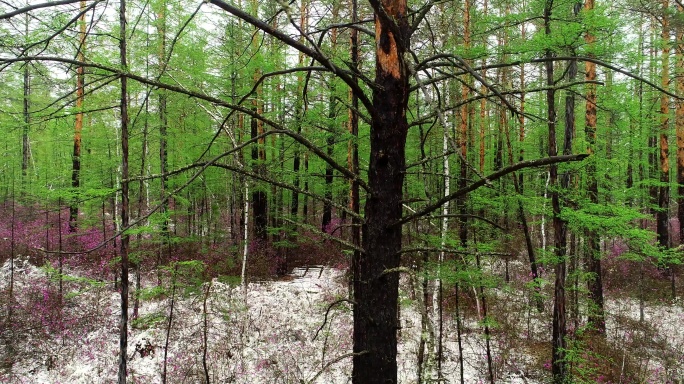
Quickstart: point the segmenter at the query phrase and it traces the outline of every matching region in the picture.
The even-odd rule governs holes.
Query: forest
[[[5,383],[554,383],[681,383],[684,377],[684,307],[681,265],[684,255],[684,0],[2,0],[0,12],[0,382]]]

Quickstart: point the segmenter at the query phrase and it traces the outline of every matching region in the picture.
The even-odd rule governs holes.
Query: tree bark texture
[[[365,210],[366,220],[363,230],[363,253],[358,261],[358,277],[354,289],[354,341],[353,384],[397,383],[397,309],[399,274],[395,269],[399,266],[402,235],[400,225],[389,226],[401,218],[402,210],[402,190],[404,178],[406,137],[408,129],[406,113],[409,93],[408,72],[403,58],[408,37],[407,5],[406,0],[384,0],[370,3],[375,7],[376,76],[373,94],[373,113],[370,136],[371,146],[368,180],[371,193],[367,198]]]

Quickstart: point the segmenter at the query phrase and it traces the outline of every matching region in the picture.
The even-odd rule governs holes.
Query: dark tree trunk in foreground
[[[406,113],[409,93],[408,74],[403,57],[408,38],[407,9],[406,0],[382,0],[381,4],[371,3],[384,9],[386,14],[384,18],[376,10],[375,29],[376,51],[376,87],[373,94],[373,114],[370,137],[371,147],[368,181],[372,193],[367,199],[365,211],[366,219],[363,230],[363,254],[356,269],[358,276],[354,289],[355,310],[354,317],[354,341],[353,384],[397,383],[397,308],[399,273],[391,270],[399,266],[401,243],[401,225],[389,226],[401,218],[402,210],[401,204],[405,162],[405,145],[408,128]],[[391,29],[392,25],[394,32],[401,34],[397,37]]]

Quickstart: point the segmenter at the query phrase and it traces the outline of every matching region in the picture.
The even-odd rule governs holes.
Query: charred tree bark
[[[375,8],[376,76],[373,94],[373,112],[370,135],[371,147],[368,180],[371,193],[367,199],[365,211],[366,217],[363,233],[363,253],[359,259],[358,276],[354,289],[355,306],[354,311],[353,384],[397,383],[397,309],[399,274],[394,269],[399,266],[402,235],[401,225],[389,225],[401,218],[402,210],[402,190],[404,178],[406,137],[408,129],[407,115],[409,89],[408,74],[404,58],[409,37],[406,0],[384,0],[371,2]]]

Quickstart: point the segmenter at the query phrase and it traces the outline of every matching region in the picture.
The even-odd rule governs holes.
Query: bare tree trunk
[[[208,319],[207,304],[211,290],[212,286],[211,280],[205,287],[205,292],[203,300],[203,326],[202,341],[203,339],[202,348],[202,363],[204,374],[206,384],[210,384],[210,380],[207,357],[208,353]]]
[[[30,158],[30,144],[29,137],[30,115],[30,110],[31,80],[29,66],[30,68],[30,62],[25,62],[23,70],[23,115],[24,123],[22,131],[22,162],[21,166],[22,176],[22,186],[26,182],[25,178],[27,177]],[[26,15],[25,34],[28,43],[29,25],[28,12]]]
[[[670,99],[668,95],[662,92],[660,102],[660,178],[661,185],[658,191],[658,211],[656,215],[658,242],[661,247],[667,248],[670,246],[669,239],[668,214],[669,214],[669,149],[668,144],[669,120],[669,107]],[[661,85],[664,89],[669,89],[669,78],[670,32],[668,15],[665,15],[661,18],[662,22],[662,31],[661,35],[663,47],[661,56],[662,60]],[[668,8],[669,4],[669,0],[663,0],[662,5],[664,10]]]
[[[552,372],[554,384],[564,384],[568,377],[566,357],[566,302],[565,291],[566,269],[565,255],[566,247],[566,227],[560,216],[561,210],[559,194],[557,188],[558,184],[558,169],[556,164],[550,166],[550,182],[552,199],[555,255],[558,259],[555,266],[554,301],[552,329]],[[545,54],[548,60],[545,64],[547,85],[549,88],[547,92],[547,113],[549,136],[549,144],[548,156],[557,156],[556,120],[553,54],[549,48]],[[546,0],[544,12],[545,35],[551,35],[551,16],[553,4],[553,0]]]
[[[361,255],[357,269],[358,275],[354,289],[354,352],[352,378],[353,384],[382,383],[397,383],[397,309],[399,274],[395,269],[399,266],[402,232],[400,225],[389,225],[400,219],[402,214],[402,192],[404,177],[406,136],[408,131],[407,112],[409,91],[408,72],[404,58],[409,37],[406,0],[383,0],[375,4],[376,69],[375,83],[379,86],[373,89],[373,110],[370,138],[371,145],[368,180],[371,193],[366,200],[366,221],[364,225],[363,248],[365,253]]]
[[[176,289],[177,285],[178,267],[178,262],[175,262],[174,268],[172,272],[171,287],[171,293],[168,319],[165,334],[164,354],[163,358],[162,377],[162,383],[165,384],[167,383],[167,367],[168,353],[170,338],[174,316],[175,302]]]
[[[350,89],[351,107],[349,110],[349,132],[351,136],[348,146],[348,167],[351,172],[358,177],[359,170],[358,136],[359,120],[359,116],[358,112],[359,104],[358,96]],[[359,61],[359,42],[358,31],[352,27],[350,34],[350,56],[353,69],[358,69]],[[360,211],[360,190],[358,180],[350,180],[350,208],[352,212],[358,215]],[[353,291],[357,284],[358,271],[357,268],[361,254],[358,250],[354,250],[352,257],[350,268],[352,277],[349,291],[350,297],[353,297]],[[359,249],[361,245],[361,222],[356,216],[352,218],[352,227],[351,231],[352,243]],[[352,23],[358,22],[358,5],[357,0],[351,0]],[[358,83],[358,77],[355,71],[352,78],[354,83]]]
[[[588,272],[592,274],[588,282],[588,286],[590,305],[588,320],[596,329],[599,334],[605,335],[605,324],[603,304],[603,293],[600,245],[600,234],[593,232],[587,233],[588,254],[586,258]],[[588,154],[593,155],[596,147],[597,105],[596,85],[591,83],[596,80],[596,65],[588,60],[585,64],[585,79],[588,83],[587,88],[585,120],[585,129]],[[587,166],[587,190],[591,204],[598,204],[598,189],[596,159],[594,157]],[[595,0],[586,0],[584,6],[585,12],[593,12]],[[589,46],[594,45],[596,38],[588,31],[584,39]]]
[[[684,102],[681,98],[676,100],[676,106],[675,119],[677,142],[677,171],[678,193],[678,210],[679,232],[679,241],[680,247],[684,242]],[[684,97],[684,27],[681,22],[676,24],[676,43],[675,47],[676,53],[676,92],[680,97]],[[675,266],[672,266],[673,292],[673,299],[676,298],[676,291],[674,286]],[[684,7],[681,3],[677,3],[677,11],[680,15],[684,14]]]
[[[168,240],[169,232],[168,233],[169,221],[168,217],[169,201],[166,197],[168,164],[168,135],[167,131],[168,127],[168,122],[167,105],[168,97],[165,90],[159,88],[158,103],[158,113],[160,122],[159,131],[160,138],[159,141],[160,177],[160,192],[161,206],[159,211],[163,218],[161,229],[164,237],[164,241]],[[158,75],[161,79],[166,69],[166,58],[167,54],[166,43],[166,27],[167,9],[166,0],[163,0],[159,5],[161,8],[156,12],[157,22],[157,33],[159,37],[158,55],[159,63]],[[162,252],[161,257],[163,258],[165,250],[165,246],[163,243],[161,247]]]
[[[84,99],[84,89],[85,67],[80,65],[77,69],[76,102],[76,106],[77,112],[75,118],[72,164],[72,188],[75,195],[72,199],[70,206],[69,221],[69,231],[74,233],[77,229],[78,223],[78,196],[77,191],[80,186],[81,152],[81,137],[83,126],[83,119],[84,115],[82,110]],[[77,56],[78,61],[85,62],[84,54],[86,33],[85,18],[85,12],[86,2],[83,0],[79,3],[82,14],[79,21],[79,44]]]
[[[129,235],[124,232],[121,236],[120,246],[121,266],[121,284],[120,291],[121,305],[119,359],[118,384],[126,384],[127,368],[128,294],[128,268]],[[127,76],[121,76],[121,98],[120,102],[121,124],[121,147],[122,151],[121,170],[121,228],[126,229],[129,225],[129,167],[128,160],[129,156],[128,105]],[[122,70],[127,71],[126,13],[126,0],[120,0],[119,19],[120,26],[119,43],[121,66]]]
[[[459,189],[465,188],[467,184],[468,170],[468,165],[466,162],[468,145],[469,111],[470,107],[467,102],[461,106],[459,113],[460,117],[459,127],[460,137],[459,141],[461,154]],[[464,195],[457,200],[460,217],[459,219],[460,225],[459,235],[462,247],[466,248],[468,235],[467,210],[467,197]],[[463,17],[464,31],[464,49],[469,49],[471,45],[470,20],[471,0],[464,0],[464,13]],[[470,94],[470,87],[468,83],[464,82],[461,88],[461,100],[467,100]]]
[[[327,155],[332,159],[334,155],[334,151],[335,137],[338,133],[336,128],[335,119],[337,115],[336,82],[336,78],[332,77],[330,80],[329,90],[328,121],[326,144]],[[325,200],[323,204],[323,208],[321,228],[323,232],[329,232],[335,229],[329,227],[332,220],[332,207],[331,202],[333,198],[333,180],[334,174],[332,164],[327,164],[325,172]],[[331,16],[333,25],[339,21],[339,3],[335,2],[332,7]],[[338,28],[333,28],[331,32],[331,48],[334,52],[337,48],[338,38]]]

